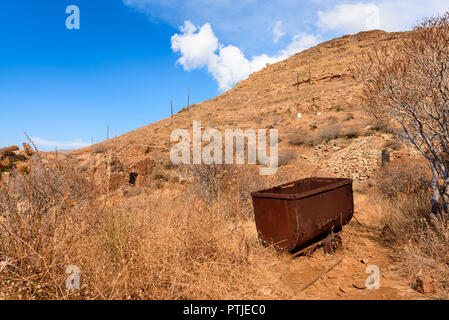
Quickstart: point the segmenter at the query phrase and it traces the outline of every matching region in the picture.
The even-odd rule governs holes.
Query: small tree
[[[429,162],[432,173],[431,189],[433,194],[431,202],[432,212],[437,218],[443,213],[448,213],[449,197],[449,168],[447,160],[449,144],[449,12],[441,16],[425,19],[414,27],[413,31],[405,34],[394,46],[384,47],[368,54],[367,59],[360,59],[355,72],[363,82],[363,100],[370,112],[385,123],[401,137],[412,143]]]

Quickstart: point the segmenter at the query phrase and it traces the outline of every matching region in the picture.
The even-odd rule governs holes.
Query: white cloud
[[[280,39],[284,36],[285,36],[285,32],[283,32],[282,21],[277,21],[274,26],[273,29],[273,37],[274,35],[273,41],[274,43],[278,43]]]
[[[419,0],[396,0],[394,1],[383,1],[379,2],[380,16],[380,24],[382,29],[388,31],[403,31],[408,30],[419,21],[426,17],[435,16],[439,14],[443,14],[447,11],[449,11],[449,2],[446,0],[429,0],[425,1]]]
[[[331,9],[318,11],[318,25],[322,31],[336,31],[348,33],[356,33],[364,30],[381,29],[389,32],[410,30],[417,22],[425,17],[429,17],[444,13],[449,10],[449,4],[447,0],[430,0],[426,1],[418,0],[385,0],[381,1],[373,0],[370,2],[361,2],[350,4],[337,5]]]
[[[357,33],[363,30],[380,29],[387,31],[402,31],[410,29],[418,20],[449,10],[448,0],[348,0],[338,6],[335,0],[292,1],[288,0],[265,1],[253,0],[165,0],[123,0],[124,4],[147,14],[151,21],[161,21],[174,27],[184,24],[180,32],[172,37],[172,50],[180,54],[178,61],[187,71],[203,67],[209,71],[219,84],[220,91],[228,89],[237,82],[247,77],[250,73],[261,69],[268,63],[273,63],[312,46],[318,44],[319,40],[327,40],[349,33]],[[232,45],[223,46],[219,41]]]
[[[185,70],[191,70],[207,66],[207,69],[218,83],[220,90],[226,90],[231,88],[235,83],[244,79],[250,74],[263,68],[268,63],[274,63],[285,59],[294,54],[319,43],[319,39],[315,36],[302,33],[294,36],[291,43],[277,54],[272,56],[265,54],[254,56],[249,61],[238,47],[231,45],[225,46],[219,43],[209,23],[207,23],[197,29],[190,21],[186,21],[182,27],[180,27],[181,34],[176,34],[171,37],[172,48],[175,52],[179,52],[181,56],[177,62],[183,66]]]
[[[31,140],[35,143],[38,148],[45,149],[51,149],[58,148],[59,150],[70,149],[83,148],[89,146],[90,144],[77,139],[77,140],[63,142],[51,141],[38,137],[32,137]]]
[[[319,17],[318,25],[322,28],[328,30],[339,30],[350,33],[356,33],[363,30],[367,30],[380,29],[380,11],[378,6],[373,3],[357,3],[355,4],[347,4],[339,5],[327,11],[318,11],[318,19]]]
[[[185,70],[191,70],[208,64],[211,57],[218,48],[218,38],[215,36],[209,23],[204,24],[199,30],[189,21],[185,21],[184,25],[180,29],[183,35],[176,34],[172,36],[171,40],[172,48],[175,52],[180,50],[181,56],[177,62],[183,65]]]

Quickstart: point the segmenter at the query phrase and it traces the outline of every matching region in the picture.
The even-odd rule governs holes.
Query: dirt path
[[[293,299],[360,299],[364,300],[381,299],[385,300],[394,299],[427,299],[431,297],[419,293],[411,288],[408,279],[402,275],[392,259],[394,252],[382,244],[381,232],[363,227],[353,219],[343,230],[342,236],[343,240],[343,250],[332,256],[326,256],[322,248],[318,248],[311,256],[306,257],[302,256],[291,259],[290,263],[278,268],[281,275],[281,285],[285,293]],[[355,210],[357,219],[365,225],[375,228],[375,211],[368,198],[362,195],[356,195],[355,202],[356,206]],[[365,273],[368,265],[374,265],[379,268],[380,276],[380,289],[367,289],[365,282],[370,273]],[[319,276],[317,281],[303,290],[303,288]],[[330,272],[325,272],[329,267],[338,263]]]

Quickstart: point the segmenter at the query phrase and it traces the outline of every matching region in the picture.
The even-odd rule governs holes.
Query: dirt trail
[[[399,267],[393,262],[394,251],[382,244],[381,232],[376,230],[375,219],[375,210],[367,197],[363,195],[355,195],[355,215],[361,223],[371,228],[362,227],[354,218],[343,230],[342,236],[343,240],[343,250],[332,256],[326,256],[322,248],[318,248],[309,256],[302,256],[291,259],[290,263],[278,267],[281,281],[282,291],[293,299],[352,299],[375,300],[410,299],[427,299],[431,297],[419,293],[411,288],[408,279],[400,274]],[[366,273],[367,265],[376,265],[380,271],[380,289],[366,289],[365,282],[370,273]],[[318,277],[317,281],[303,290],[302,288]],[[326,269],[338,263],[332,270],[326,273]]]

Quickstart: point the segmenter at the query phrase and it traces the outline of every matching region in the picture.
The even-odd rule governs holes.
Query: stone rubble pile
[[[340,177],[350,178],[359,181],[367,180],[371,177],[376,168],[380,167],[381,157],[381,145],[377,136],[355,138],[350,145],[344,148],[331,144],[317,146],[314,156],[314,160],[318,162],[320,168],[333,174]]]

